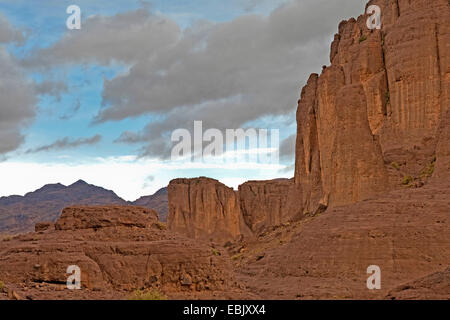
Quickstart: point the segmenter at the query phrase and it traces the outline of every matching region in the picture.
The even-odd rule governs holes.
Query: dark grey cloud
[[[150,156],[167,156],[170,152],[170,133],[177,128],[189,128],[195,120],[202,120],[207,128],[239,128],[254,120],[292,114],[302,86],[311,72],[317,72],[328,60],[330,42],[340,20],[363,13],[364,3],[359,0],[301,0],[289,2],[274,11],[267,17],[256,15],[241,16],[229,22],[221,23],[200,22],[186,30],[182,30],[170,19],[154,15],[143,9],[110,17],[97,16],[88,19],[80,32],[67,34],[60,42],[40,52],[30,60],[28,64],[53,65],[57,63],[84,63],[95,62],[107,64],[117,61],[130,65],[129,72],[104,82],[102,107],[95,119],[96,123],[121,120],[146,114],[162,115],[162,120],[150,123],[140,132],[124,132],[116,141],[124,143],[145,143],[140,154]]]
[[[25,39],[24,32],[21,30],[14,28],[4,16],[0,13],[0,44],[3,43],[14,43],[18,44],[23,43]]]
[[[43,81],[43,82],[35,84],[35,89],[37,94],[42,95],[50,95],[56,97],[59,101],[62,93],[67,93],[68,91],[68,87],[66,83],[62,81]]]
[[[296,134],[294,134],[281,141],[279,152],[280,152],[280,158],[283,159],[292,160],[294,159],[295,151],[296,138]]]
[[[102,64],[109,64],[115,62],[133,63],[143,59],[149,59],[151,54],[157,54],[161,50],[175,43],[180,35],[180,29],[176,23],[166,18],[154,15],[145,9],[140,9],[132,12],[121,13],[111,17],[97,15],[87,18],[78,32],[67,32],[54,46],[36,51],[30,59],[23,61],[24,65],[28,67],[45,67],[61,64],[69,64],[95,62]]]
[[[32,149],[28,149],[26,152],[27,154],[43,152],[63,150],[76,148],[80,146],[87,145],[92,145],[96,144],[101,141],[102,138],[101,135],[95,135],[95,136],[87,138],[72,139],[68,137],[65,137],[54,142],[50,144],[42,146]]]
[[[0,156],[17,149],[24,141],[22,130],[25,126],[29,125],[34,118],[36,111],[36,98],[33,84],[26,77],[16,62],[4,48],[0,45],[0,138]]]

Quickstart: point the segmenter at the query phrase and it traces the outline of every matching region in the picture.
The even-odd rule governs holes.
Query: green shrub
[[[3,290],[4,286],[4,284],[0,279],[0,291]]]
[[[154,226],[160,230],[167,230],[167,228],[166,224],[163,223],[159,221],[153,224],[153,226]]]
[[[367,40],[367,36],[365,35],[361,35],[360,40],[359,38],[359,43],[361,43]]]
[[[408,175],[406,176],[404,176],[403,183],[403,185],[408,185],[412,183],[414,179],[413,178],[412,176]]]
[[[434,157],[432,161],[422,170],[421,174],[421,178],[425,178],[430,177],[433,175],[435,169],[436,157]]]
[[[396,162],[392,162],[391,165],[393,167],[397,170],[400,170],[400,165]]]
[[[147,290],[135,290],[128,298],[128,300],[167,300],[167,297],[162,293],[158,290],[154,289],[149,289]]]
[[[390,93],[388,90],[385,94],[385,98],[386,104],[389,104],[390,102]]]
[[[232,260],[235,261],[241,258],[242,256],[241,252],[240,254],[237,254],[231,257]]]
[[[221,255],[220,251],[214,248],[211,248],[211,250],[212,254],[216,256],[220,256]]]

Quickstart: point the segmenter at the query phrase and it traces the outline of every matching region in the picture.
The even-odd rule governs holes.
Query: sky
[[[217,179],[233,188],[248,180],[261,180],[293,176],[296,125],[295,112],[302,87],[312,72],[320,73],[323,65],[329,65],[329,47],[340,21],[363,14],[365,1],[356,0],[197,0],[0,0],[0,196],[22,195],[49,183],[71,184],[79,179],[114,191],[126,200],[134,200],[142,196],[152,194],[175,178],[205,176]],[[194,162],[189,157],[174,159],[172,152],[176,143],[171,138],[176,129],[186,129],[194,137],[194,121],[202,121],[203,133],[214,128],[225,135],[226,129],[254,129],[279,130],[279,143],[267,146],[245,144],[244,157],[237,159],[229,151],[213,161],[206,159]],[[71,4],[81,8],[81,29],[67,29],[66,22],[70,15],[65,11]],[[268,150],[279,153],[279,162],[267,163],[250,155]],[[236,145],[225,142],[224,151]]]

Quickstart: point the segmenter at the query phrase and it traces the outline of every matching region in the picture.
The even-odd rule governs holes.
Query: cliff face
[[[219,188],[204,180],[173,182],[169,188],[169,227],[195,237],[206,230],[209,237],[225,231],[231,238],[239,236],[246,227],[254,234],[267,227],[279,225],[307,214],[315,214],[327,208],[354,203],[399,188],[423,186],[433,174],[436,178],[448,176],[450,171],[450,23],[450,3],[446,0],[372,0],[367,5],[379,5],[382,12],[382,29],[370,31],[366,24],[369,15],[341,22],[331,46],[329,67],[324,67],[322,74],[312,74],[302,91],[298,104],[295,178],[291,181],[248,182],[240,186],[237,194],[223,185]]]
[[[382,29],[370,31],[366,25],[368,15],[342,22],[331,46],[331,66],[324,69],[320,76],[313,74],[303,89],[297,112],[298,132],[297,136],[295,182],[304,190],[303,204],[305,212],[311,212],[321,204],[333,206],[355,202],[399,186],[407,176],[417,181],[426,179],[424,172],[436,155],[437,132],[450,103],[450,26],[448,22],[450,15],[449,3],[445,0],[428,1],[422,0],[379,0],[368,3],[379,5],[382,11]]]
[[[294,219],[299,216],[300,211],[295,205],[299,190],[296,190],[292,180],[281,179],[266,181],[249,181],[239,186],[238,194],[240,205],[240,212],[247,227],[254,233],[258,233],[268,227],[280,225]]]
[[[214,179],[202,178],[197,179],[178,179],[171,181],[168,187],[169,208],[168,223],[168,229],[181,233],[193,238],[233,239],[239,236],[243,232],[242,217],[238,205],[238,200],[235,191]]]
[[[239,190],[235,191],[216,180],[201,177],[196,179],[178,179],[171,181],[168,188],[169,204],[168,229],[186,235],[192,238],[210,239],[220,241],[232,240],[244,236],[250,236],[259,232],[268,227],[279,225],[294,219],[302,212],[293,204],[298,196],[298,191],[292,180],[282,179],[267,181],[251,181],[239,186]]]

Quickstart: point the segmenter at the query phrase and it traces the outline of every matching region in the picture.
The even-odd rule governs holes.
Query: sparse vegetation
[[[237,254],[231,257],[232,260],[235,261],[241,258],[242,256],[242,254],[240,253],[238,254]]]
[[[135,290],[128,298],[128,300],[167,300],[167,297],[157,289],[149,289],[147,290]]]
[[[413,181],[414,180],[412,176],[408,175],[406,175],[405,177],[404,175],[403,182],[402,181],[403,185],[410,185]]]
[[[395,161],[391,163],[391,166],[397,170],[400,170],[400,165],[396,162]]]
[[[153,224],[153,225],[160,230],[166,230],[167,228],[166,224],[163,223],[159,221]]]
[[[361,43],[367,40],[367,36],[365,35],[361,35],[360,40],[359,38],[359,43]]]
[[[386,104],[389,104],[390,102],[390,93],[388,90],[385,94],[385,98]]]
[[[3,281],[0,280],[0,291],[2,291],[4,287],[4,285]]]
[[[216,256],[220,256],[221,255],[220,251],[215,248],[211,248],[211,250],[212,254]]]
[[[436,157],[433,157],[432,161],[422,170],[421,174],[421,178],[424,179],[432,176],[434,172],[435,169]]]

